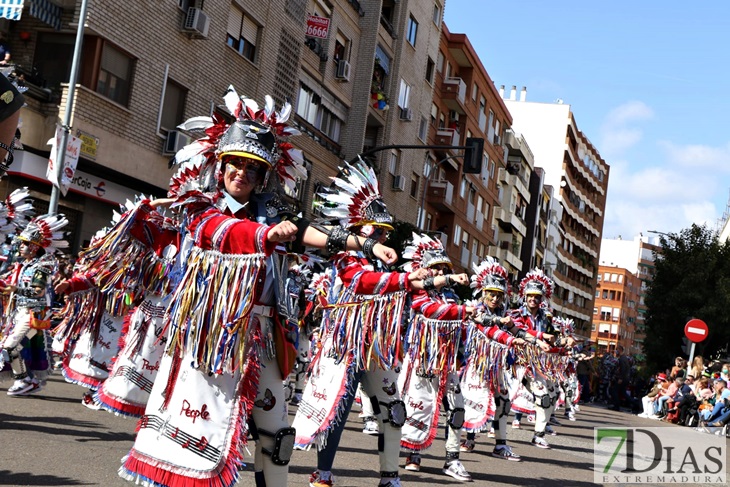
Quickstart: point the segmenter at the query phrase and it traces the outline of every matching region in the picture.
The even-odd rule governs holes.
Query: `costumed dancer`
[[[426,270],[404,273],[374,271],[371,246],[365,245],[362,252],[337,253],[334,249],[328,249],[334,257],[331,271],[333,282],[323,313],[319,350],[312,361],[311,374],[293,423],[296,430],[296,443],[299,448],[307,448],[314,444],[318,447],[317,469],[310,478],[310,487],[331,487],[334,483],[331,471],[343,429],[359,383],[373,407],[373,415],[379,418],[378,451],[380,462],[380,485],[399,486],[398,463],[401,429],[405,421],[405,407],[398,390],[396,369],[400,362],[402,319],[410,289],[422,289]],[[388,212],[380,194],[376,174],[362,160],[353,165],[345,163],[327,192],[320,195],[323,203],[321,209],[325,217],[338,220],[341,226],[334,235],[347,235],[348,230],[372,239],[381,239],[392,227],[393,218]]]
[[[155,381],[167,339],[163,332],[163,317],[169,298],[171,275],[180,246],[179,233],[173,221],[165,218],[154,209],[158,201],[145,200],[140,201],[135,222],[129,232],[144,246],[139,263],[141,282],[142,302],[126,316],[122,328],[119,353],[113,360],[109,375],[97,392],[94,399],[104,410],[123,416],[140,417],[144,412],[152,386]]]
[[[299,133],[286,125],[292,108],[287,102],[278,113],[270,96],[261,110],[253,100],[240,97],[231,86],[223,99],[234,120],[231,124],[215,113],[213,119],[199,117],[182,125],[204,125],[206,136],[181,149],[175,159],[181,166],[171,182],[170,195],[183,210],[182,277],[173,291],[165,318],[168,342],[144,415],[139,420],[137,437],[119,472],[121,477],[148,485],[231,486],[237,482],[248,433],[256,439],[254,466],[256,486],[286,486],[294,432],[288,425],[283,379],[290,373],[296,352],[290,332],[284,326],[278,312],[285,301],[279,293],[289,262],[274,249],[280,243],[289,243],[295,248],[332,246],[339,249],[368,245],[384,260],[396,260],[393,250],[345,233],[336,242],[301,219],[289,216],[274,193],[258,193],[255,189],[268,183],[293,188],[298,178],[306,178],[302,155],[283,138]]]
[[[125,211],[121,215],[115,212],[113,224],[108,230],[99,232],[88,248],[79,254],[80,258],[72,277],[57,284],[55,290],[57,294],[67,293],[66,304],[61,312],[62,320],[55,330],[54,350],[63,356],[62,371],[66,381],[90,389],[82,396],[82,404],[92,409],[99,409],[100,405],[94,398],[95,393],[108,377],[113,362],[119,351],[125,318],[138,303],[143,291],[142,285],[152,237],[140,222],[148,218],[153,210],[147,205],[148,199],[138,205],[128,201],[121,208]]]
[[[314,263],[310,258],[302,263],[292,262],[285,282],[286,296],[290,302],[286,306],[292,311],[292,315],[298,317],[297,322],[290,325],[292,329],[297,331],[297,354],[293,372],[286,378],[285,391],[291,395],[286,398],[292,406],[299,405],[305,384],[308,366],[310,362],[310,350],[312,335],[314,331],[312,326],[313,322],[311,314],[314,308],[314,301],[317,293],[321,291],[316,287],[322,283],[315,283],[313,279],[319,279],[319,275],[312,275],[312,267]]]
[[[486,428],[491,419],[496,441],[492,456],[511,461],[521,461],[520,456],[513,452],[507,442],[507,430],[506,425],[511,403],[507,390],[508,370],[514,362],[514,353],[509,347],[521,346],[525,344],[525,333],[516,326],[510,317],[505,315],[507,298],[509,293],[508,277],[506,269],[490,256],[474,267],[470,285],[478,302],[477,312],[469,327],[466,350],[466,366],[462,374],[461,382],[466,408],[464,428],[467,432],[466,440],[461,444],[461,451],[472,452],[475,447],[476,433]]]
[[[25,395],[37,391],[52,369],[46,346],[50,324],[52,289],[52,278],[57,269],[57,263],[54,253],[59,249],[68,247],[68,243],[63,238],[62,228],[68,224],[68,220],[62,215],[45,215],[33,218],[16,238],[19,243],[19,260],[13,264],[8,280],[0,284],[3,293],[11,295],[7,324],[8,330],[0,346],[11,366],[14,383],[6,392],[11,396]],[[30,357],[30,374],[22,354],[24,339],[31,340],[35,339],[39,342],[32,346],[35,356]]]
[[[458,373],[459,359],[458,355],[465,330],[465,319],[474,311],[474,307],[458,304],[446,298],[442,290],[455,284],[466,285],[470,282],[467,274],[451,274],[452,264],[440,241],[431,239],[428,235],[413,234],[412,243],[404,249],[403,258],[411,260],[403,268],[408,272],[426,268],[431,275],[424,281],[425,289],[412,294],[412,309],[414,314],[406,333],[406,354],[398,383],[406,406],[407,419],[402,429],[401,447],[409,452],[404,469],[419,472],[421,464],[420,452],[430,447],[437,433],[440,409],[443,405],[447,418],[446,460],[442,469],[443,473],[461,481],[471,481],[471,476],[459,459],[461,430],[464,420],[464,399],[462,395]]]
[[[539,269],[534,269],[520,281],[519,292],[523,305],[513,313],[513,318],[525,331],[539,340],[549,342],[553,340],[551,320],[552,316],[547,303],[552,294],[553,282]],[[539,448],[549,449],[550,445],[545,438],[545,434],[556,434],[548,422],[556,402],[558,393],[557,388],[548,377],[529,367],[522,382],[527,394],[522,393],[519,386],[512,396],[512,408],[519,412],[535,414],[534,436],[531,443]],[[543,351],[547,352],[550,348],[541,346]]]
[[[564,415],[569,421],[575,421],[575,409],[579,394],[579,386],[576,373],[576,361],[577,351],[574,347],[576,342],[573,336],[575,325],[572,319],[565,317],[553,317],[553,327],[557,333],[554,344],[554,347],[551,352],[560,354],[566,357],[567,365],[564,376],[556,383],[559,388],[558,400],[556,407],[563,406],[565,410]]]

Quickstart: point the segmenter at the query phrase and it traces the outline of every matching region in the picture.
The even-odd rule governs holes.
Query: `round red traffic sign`
[[[708,328],[705,322],[701,320],[697,319],[692,319],[686,323],[684,330],[686,336],[691,342],[698,343],[704,341],[708,335]]]

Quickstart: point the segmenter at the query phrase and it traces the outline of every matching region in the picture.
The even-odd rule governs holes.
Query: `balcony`
[[[481,133],[485,132],[486,127],[487,117],[484,111],[480,110],[478,122]]]
[[[618,338],[618,334],[617,333],[613,333],[602,331],[603,332],[598,332],[597,336],[600,338],[615,340],[619,339]]]
[[[500,262],[507,263],[515,269],[521,272],[522,268],[522,262],[518,255],[515,252],[519,253],[519,249],[515,247],[508,242],[501,242],[500,246],[497,248],[496,255],[497,258]]]
[[[470,268],[470,253],[468,249],[462,247],[460,257],[460,263],[463,267],[467,269]]]
[[[460,78],[451,77],[445,79],[442,85],[442,99],[449,108],[461,114],[465,114],[465,102],[467,87],[464,81]]]
[[[435,145],[441,145],[460,146],[460,134],[458,130],[450,128],[441,128],[436,131]],[[456,152],[452,150],[451,152]]]
[[[427,202],[440,211],[444,211],[454,213],[453,199],[454,191],[453,185],[447,181],[438,181],[438,180],[430,183],[428,187],[427,196]]]
[[[475,224],[478,230],[481,231],[483,230],[484,218],[484,214],[478,211],[476,213],[476,220]]]
[[[475,211],[475,207],[472,203],[468,203],[467,206],[466,219],[470,222],[474,221]]]
[[[506,208],[495,209],[495,218],[505,224],[509,225],[515,229],[519,233],[523,236],[526,236],[526,226],[524,222],[516,215]]]

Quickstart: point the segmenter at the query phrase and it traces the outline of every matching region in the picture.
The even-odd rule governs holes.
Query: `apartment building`
[[[643,357],[642,347],[646,337],[645,324],[645,317],[647,310],[645,300],[655,272],[655,258],[661,251],[658,237],[649,237],[640,235],[631,240],[615,239],[601,239],[600,266],[617,266],[626,269],[640,280],[635,323],[634,342],[633,346],[637,349],[639,358]],[[594,314],[594,324],[597,318]]]
[[[641,342],[637,341],[637,320],[639,313],[639,303],[642,281],[638,276],[627,269],[613,266],[600,265],[590,337],[596,344],[596,350],[600,354],[613,352],[618,345],[622,345],[629,356],[636,356],[642,352]]]
[[[513,117],[513,130],[524,135],[534,156],[534,164],[545,170],[545,184],[554,188],[556,204],[552,209],[556,211],[558,235],[555,256],[551,270],[551,277],[555,283],[555,289],[551,303],[557,313],[574,319],[578,334],[586,332],[591,321],[597,276],[599,249],[602,233],[609,172],[609,165],[602,159],[598,150],[578,127],[570,106],[560,101],[553,103],[539,103],[527,101],[524,87],[518,100],[514,85],[504,101]]]
[[[78,170],[67,196],[61,199],[59,211],[69,216],[74,251],[84,244],[96,230],[106,225],[113,209],[139,192],[164,196],[172,170],[167,165],[172,155],[196,134],[178,132],[177,125],[188,118],[215,113],[226,116],[221,98],[230,84],[240,93],[262,102],[265,94],[271,94],[279,106],[287,99],[293,104],[292,121],[304,134],[290,141],[304,151],[310,175],[290,197],[310,217],[313,195],[335,175],[339,164],[370,148],[392,144],[426,144],[427,123],[432,103],[435,63],[438,54],[444,5],[442,0],[425,2],[385,0],[273,0],[268,2],[181,0],[102,2],[90,0],[85,23],[81,69],[71,109],[71,134],[84,140]],[[12,50],[16,73],[23,76],[28,87],[28,106],[22,109],[22,141],[24,145],[0,191],[5,193],[19,186],[29,186],[41,213],[49,200],[50,186],[45,177],[50,138],[65,114],[69,77],[80,4],[75,0],[40,0],[47,5],[42,16],[26,5],[19,21],[3,20],[0,28]],[[386,201],[396,218],[416,224],[426,150],[415,150],[377,154],[370,159],[378,174]]]
[[[443,25],[440,46],[434,67],[435,93],[431,103],[428,121],[429,144],[463,146],[468,137],[477,137],[485,140],[480,174],[465,173],[460,155],[463,151],[450,149],[434,150],[429,156],[430,173],[426,184],[421,226],[424,230],[440,232],[447,251],[458,270],[469,269],[488,255],[496,255],[489,250],[497,245],[499,231],[494,219],[500,209],[499,176],[505,167],[504,134],[511,124],[511,117],[466,34],[452,33]]]

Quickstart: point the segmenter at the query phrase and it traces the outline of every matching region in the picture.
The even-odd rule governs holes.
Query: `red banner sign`
[[[328,38],[330,22],[329,18],[320,17],[313,15],[308,15],[307,20],[306,36],[311,37],[326,39]]]

